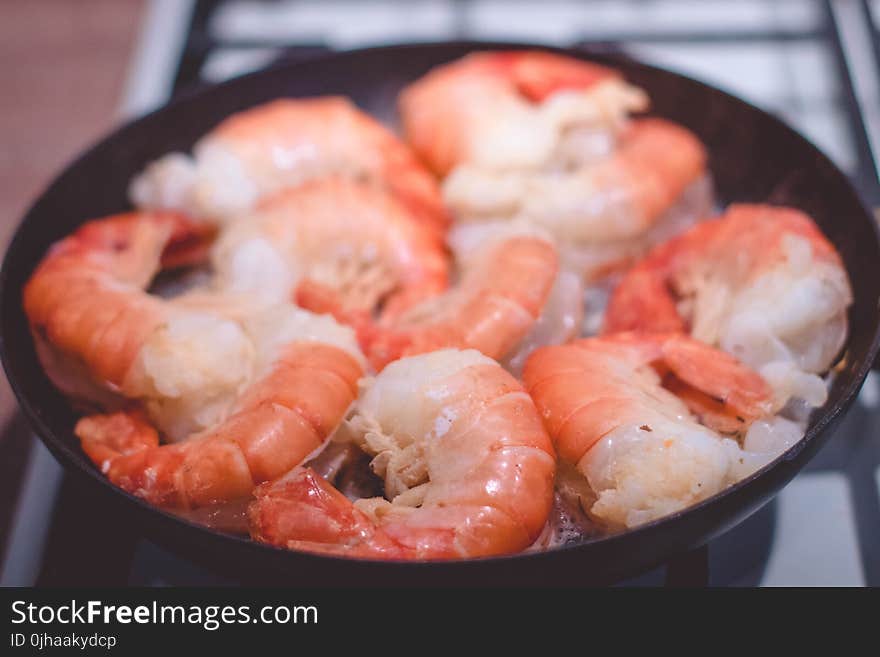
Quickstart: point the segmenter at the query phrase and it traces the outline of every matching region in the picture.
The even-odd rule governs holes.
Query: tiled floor
[[[145,0],[42,0],[38,1],[0,0],[0,106],[0,246],[4,251],[12,231],[29,204],[45,183],[80,150],[112,126],[127,71],[130,52],[135,42]],[[14,406],[5,378],[0,376],[0,421],[6,422]]]

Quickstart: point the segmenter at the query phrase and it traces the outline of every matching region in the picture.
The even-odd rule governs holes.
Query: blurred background
[[[880,205],[876,161],[880,143],[880,0],[63,0],[0,0],[0,244],[4,248],[15,226],[41,188],[83,148],[121,121],[164,104],[174,93],[287,61],[307,59],[326,51],[408,41],[465,40],[518,41],[577,47],[590,51],[621,51],[717,85],[786,119],[844,167],[869,204]],[[875,435],[880,424],[880,388],[872,376],[842,432],[776,502],[747,523],[741,533],[713,547],[712,584],[880,584],[880,453],[865,437]],[[203,583],[205,577],[151,545],[131,529],[84,564],[89,526],[82,526],[83,499],[19,418],[5,380],[0,377],[0,536],[1,584],[152,583]]]

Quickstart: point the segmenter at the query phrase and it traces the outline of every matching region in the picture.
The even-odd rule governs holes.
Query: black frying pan
[[[763,470],[692,508],[625,533],[543,553],[445,563],[399,563],[341,559],[286,551],[216,532],[169,515],[112,486],[81,451],[72,431],[76,416],[68,402],[51,385],[38,362],[21,303],[21,289],[49,245],[86,220],[128,208],[125,191],[129,180],[149,161],[171,150],[187,150],[212,126],[231,113],[280,96],[345,95],[382,120],[392,120],[398,90],[433,67],[477,49],[530,47],[520,44],[449,43],[376,48],[329,55],[306,62],[279,66],[181,97],[165,107],[116,131],[67,168],[36,202],[19,227],[7,252],[0,278],[0,298],[3,365],[22,408],[44,442],[62,464],[103,490],[129,516],[135,514],[147,535],[197,562],[246,581],[293,582],[304,585],[405,585],[560,584],[602,583],[633,575],[680,552],[699,547],[755,512],[786,484],[826,442],[856,396],[878,350],[880,279],[880,248],[873,219],[841,171],[805,139],[776,118],[732,96],[688,78],[617,56],[588,56],[579,51],[559,51],[618,67],[630,81],[650,92],[654,113],[687,125],[707,144],[719,201],[768,202],[797,207],[812,215],[843,256],[853,285],[855,301],[850,311],[850,331],[842,366],[831,388],[828,403],[812,416],[805,439]]]

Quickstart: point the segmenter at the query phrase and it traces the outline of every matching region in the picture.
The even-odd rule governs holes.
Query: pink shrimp
[[[556,279],[558,268],[556,251],[552,244],[540,237],[529,235],[515,235],[487,243],[480,253],[473,257],[457,286],[445,294],[432,298],[399,314],[384,314],[379,323],[362,332],[362,343],[370,361],[378,370],[397,358],[448,347],[477,349],[491,358],[500,359],[510,353],[530,331],[544,308]]]
[[[616,70],[588,62],[539,51],[475,53],[455,62],[437,68],[405,89],[400,98],[400,111],[406,139],[439,175],[447,175],[457,165],[466,162],[515,166],[543,161],[550,158],[559,130],[573,122],[615,127],[632,110],[645,108],[648,100],[641,91],[627,85]],[[542,116],[531,110],[548,103],[556,103]]]
[[[601,338],[592,338],[536,350],[526,362],[523,381],[541,414],[561,461],[571,465],[586,479],[590,490],[580,501],[593,516],[613,526],[631,526],[666,515],[708,497],[775,457],[779,451],[752,452],[749,431],[760,422],[763,432],[776,409],[769,385],[756,373],[724,353],[679,334],[623,333]],[[744,449],[734,439],[743,440]]]
[[[143,291],[160,268],[192,263],[204,259],[213,230],[178,213],[164,212],[143,212],[122,214],[88,222],[52,247],[23,289],[24,305],[42,359],[50,377],[65,392],[76,397],[100,400],[127,388],[132,367],[147,337],[168,319],[169,309],[161,301]]]
[[[590,281],[622,268],[656,242],[680,230],[711,208],[711,187],[706,169],[706,151],[697,137],[685,128],[660,118],[629,119],[629,113],[647,107],[645,94],[627,85],[617,72],[597,65],[545,53],[523,52],[515,53],[479,53],[433,71],[402,93],[401,111],[408,140],[443,176],[443,198],[458,221],[454,231],[480,231],[482,226],[518,222],[542,229],[556,240],[564,267],[580,274]]]
[[[389,312],[399,312],[446,289],[448,282],[448,259],[442,241],[387,191],[361,182],[338,177],[328,177],[282,191],[260,202],[257,208],[226,226],[214,250],[212,262],[217,275],[215,283],[223,291],[252,295],[273,300],[295,299],[302,307],[321,312],[330,311],[340,319],[356,325],[368,321],[380,307]]]
[[[184,209],[198,216],[223,220],[249,210],[262,198],[278,190],[331,174],[366,180],[391,191],[411,212],[437,231],[445,230],[448,220],[435,180],[419,163],[407,146],[380,124],[341,96],[302,99],[280,99],[235,114],[223,121],[195,145],[193,158],[177,153],[166,156],[151,164],[132,184],[131,195],[134,202],[142,207],[166,207]]]
[[[793,395],[818,406],[825,402],[825,384],[815,376],[828,368],[844,342],[847,331],[847,309],[853,298],[847,274],[835,249],[806,214],[790,208],[740,204],[731,206],[721,217],[698,224],[688,232],[654,249],[625,276],[612,294],[605,320],[605,333],[628,330],[685,331],[700,340],[728,352],[757,369],[772,383],[782,401]]]
[[[256,485],[285,474],[318,449],[327,435],[334,430],[356,395],[358,378],[363,374],[360,364],[351,354],[337,346],[306,341],[291,341],[281,348],[268,373],[246,390],[235,411],[217,426],[173,444],[160,445],[158,433],[139,412],[122,412],[84,417],[78,422],[75,430],[84,450],[114,484],[156,506],[184,510],[231,502],[248,497]]]
[[[143,290],[163,262],[190,263],[204,259],[206,236],[204,226],[174,213],[132,213],[91,221],[52,247],[23,290],[25,310],[49,375],[66,393],[118,412],[84,418],[75,429],[86,451],[116,485],[163,507],[186,508],[228,501],[249,493],[256,484],[283,474],[315,449],[340,420],[356,394],[356,381],[364,369],[354,334],[330,318],[315,316],[290,304],[266,307],[200,298],[196,303],[184,298],[164,300]],[[168,439],[184,441],[176,445],[159,445],[159,432],[147,420],[148,415]]]
[[[372,468],[384,481],[386,498],[361,499],[354,504],[311,470],[297,469],[284,478],[257,488],[249,513],[252,536],[257,540],[293,549],[360,557],[390,559],[456,559],[518,552],[533,543],[545,525],[552,502],[555,456],[533,403],[517,381],[492,360],[474,351],[444,350],[396,361],[383,370],[360,398],[350,426],[357,444],[373,457]]]

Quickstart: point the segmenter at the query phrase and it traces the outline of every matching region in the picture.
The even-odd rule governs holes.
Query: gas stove
[[[120,113],[127,118],[159,106],[175,93],[285,61],[310,58],[325,51],[391,43],[445,40],[521,41],[582,48],[588,51],[621,51],[719,86],[787,120],[832,157],[849,174],[867,202],[880,207],[880,185],[875,161],[880,150],[880,1],[834,0],[600,0],[588,3],[571,0],[520,1],[486,0],[279,0],[151,0],[133,62]],[[705,548],[677,556],[664,566],[622,584],[635,586],[686,585],[742,586],[880,586],[880,379],[872,372],[851,411],[827,446],[769,505]],[[63,474],[59,465],[19,418],[7,430],[8,460],[3,465],[4,508],[0,509],[0,536],[6,536],[0,585],[225,585],[237,583],[183,560],[156,545],[90,489]]]

